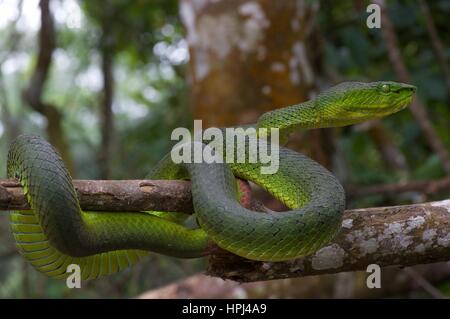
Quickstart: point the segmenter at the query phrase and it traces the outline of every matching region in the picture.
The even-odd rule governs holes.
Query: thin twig
[[[351,197],[364,196],[376,194],[381,194],[385,195],[388,194],[395,195],[399,193],[412,192],[419,192],[425,194],[433,194],[437,192],[442,191],[446,189],[450,189],[450,175],[440,179],[436,180],[420,181],[411,181],[398,183],[388,184],[374,185],[365,187],[359,186],[347,186],[346,188],[348,196]]]
[[[381,7],[381,18],[382,26],[381,31],[385,41],[390,61],[400,81],[408,83],[412,83],[412,78],[406,66],[399,48],[398,39],[387,9],[384,0],[375,0],[373,1]],[[425,108],[418,98],[413,100],[410,109],[420,128],[421,128],[428,143],[433,150],[438,156],[446,173],[450,173],[450,155],[432,125],[432,123]]]
[[[419,0],[419,4],[425,21],[426,26],[437,61],[438,62],[446,80],[447,86],[450,93],[450,69],[448,64],[446,55],[444,47],[438,33],[429,8],[428,4],[423,0]]]
[[[422,288],[431,296],[436,299],[449,299],[442,293],[426,279],[411,267],[408,267],[403,270],[406,273]]]

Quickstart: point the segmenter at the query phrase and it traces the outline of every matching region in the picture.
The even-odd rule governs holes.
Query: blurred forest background
[[[223,126],[254,122],[266,110],[302,102],[338,82],[353,80],[364,81],[397,80],[418,86],[418,97],[410,108],[385,119],[345,128],[307,131],[296,134],[288,146],[309,155],[333,171],[346,188],[349,208],[415,203],[448,198],[450,186],[450,73],[448,63],[450,55],[450,0],[374,1],[382,7],[382,29],[369,29],[366,25],[368,1],[248,0],[112,0],[108,1],[46,0],[0,0],[0,166],[6,167],[6,156],[9,143],[18,134],[26,132],[44,136],[59,149],[74,179],[142,179],[149,170],[171,148],[170,133],[176,126],[191,127],[193,118],[204,120],[204,126]],[[110,277],[84,283],[82,289],[68,289],[64,282],[49,279],[32,269],[17,253],[9,229],[6,212],[0,214],[0,297],[135,297],[145,292],[191,276],[186,280],[173,284],[169,290],[151,292],[147,297],[190,295],[208,297],[356,297],[389,296],[438,297],[450,296],[450,265],[446,263],[383,271],[383,288],[373,292],[364,287],[366,273],[350,273],[240,285],[198,275],[205,267],[205,260],[182,260],[154,254],[134,268]],[[5,169],[1,169],[0,178],[5,178]]]

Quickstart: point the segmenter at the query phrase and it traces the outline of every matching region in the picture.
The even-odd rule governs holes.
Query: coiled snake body
[[[199,227],[195,229],[188,228],[157,212],[85,212],[81,210],[70,176],[58,154],[49,143],[37,136],[21,135],[11,144],[7,166],[8,177],[19,179],[31,207],[31,211],[14,211],[10,213],[11,228],[18,247],[23,256],[38,270],[52,277],[65,278],[68,264],[77,264],[81,267],[83,279],[91,279],[114,273],[135,263],[149,251],[180,257],[198,257],[210,254],[212,244],[248,259],[266,261],[283,261],[312,253],[330,241],[340,229],[341,219],[345,204],[345,195],[342,187],[334,176],[320,165],[307,157],[283,147],[279,148],[279,170],[274,174],[260,174],[261,163],[238,163],[224,164],[216,163],[174,164],[168,154],[148,177],[155,179],[179,179],[188,177],[191,181],[194,207]],[[416,89],[410,85],[392,82],[375,82],[371,83],[345,82],[318,95],[314,100],[265,113],[258,120],[255,128],[279,128],[283,137],[295,129],[305,129],[342,126],[382,117],[401,110],[409,104]],[[253,181],[264,188],[289,207],[290,211],[281,213],[270,212],[256,213],[241,206],[238,199],[238,190],[234,176]]]

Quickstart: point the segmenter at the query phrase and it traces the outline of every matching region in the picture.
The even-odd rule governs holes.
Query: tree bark
[[[149,210],[193,213],[192,198],[191,193],[190,182],[184,181],[160,180],[122,180],[118,181],[110,180],[74,180],[74,186],[77,192],[82,210],[101,211],[151,211]],[[0,210],[29,210],[30,208],[24,195],[22,188],[18,182],[14,180],[0,180]]]
[[[181,0],[180,12],[186,29],[190,55],[190,77],[195,118],[202,119],[204,127],[216,126],[221,127],[252,123],[265,111],[298,103],[309,99],[310,90],[314,87],[314,74],[308,55],[307,40],[311,33],[312,19],[318,8],[317,4],[310,5],[305,1],[282,1],[260,0],[256,1],[236,0],[228,0],[200,2],[191,0]]]
[[[208,275],[245,282],[307,276],[312,275],[326,274],[365,269],[370,264],[377,264],[381,266],[406,266],[450,260],[450,199],[441,201],[413,205],[347,210],[344,214],[341,232],[330,244],[319,250],[313,255],[286,262],[261,262],[247,260],[221,250],[209,257]],[[189,183],[177,181],[135,181],[75,181],[82,207],[87,210],[128,211],[145,211],[150,210],[173,211],[193,213]],[[16,181],[0,181],[0,209],[27,209],[21,188]]]
[[[180,8],[181,16],[186,29],[190,55],[189,71],[191,86],[191,92],[195,118],[203,120],[203,127],[226,127],[254,123],[262,113],[273,109],[300,103],[310,99],[315,95],[316,87],[315,70],[321,58],[321,48],[316,38],[317,34],[314,22],[314,18],[319,8],[319,3],[302,0],[288,0],[282,1],[260,0],[255,1],[241,0],[220,0],[200,3],[192,0],[182,0]],[[299,150],[313,158],[326,167],[331,169],[335,138],[333,132],[324,130],[312,130],[305,133],[295,132],[287,147]],[[304,139],[298,135],[306,135],[307,144],[298,142]]]
[[[85,210],[104,211],[136,211],[155,210],[193,213],[191,189],[189,181],[167,180],[73,180],[74,186],[77,191],[81,207]],[[431,181],[421,181],[392,184],[375,185],[362,188],[349,188],[347,192],[349,197],[364,196],[374,194],[396,194],[404,192],[420,191],[426,194],[430,194],[450,188],[450,176],[439,180]],[[0,180],[0,210],[26,210],[30,209],[19,183],[14,180]]]
[[[332,242],[312,255],[285,262],[262,262],[246,260],[228,253],[210,255],[207,274],[225,279],[229,279],[241,282],[247,282],[327,274],[359,270],[365,270],[368,265],[377,263],[380,267],[391,266],[406,266],[444,261],[448,261],[450,257],[450,200],[413,205],[349,210],[345,212],[340,233]]]

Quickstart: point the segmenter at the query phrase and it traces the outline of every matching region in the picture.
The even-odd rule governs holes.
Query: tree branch
[[[421,288],[436,298],[441,296],[431,289],[433,283],[437,283],[450,279],[450,262],[443,262],[426,265],[419,265],[402,269],[398,267],[389,267],[382,270],[381,289],[368,289],[366,282],[368,273],[364,271],[344,273],[279,280],[244,283],[238,283],[229,280],[225,281],[219,278],[206,276],[202,274],[197,274],[173,283],[143,293],[137,298],[146,299],[169,299],[228,298],[313,298],[384,298],[395,295],[404,294],[410,291],[416,291]],[[411,281],[411,273],[416,277]]]
[[[193,212],[190,183],[186,181],[156,180],[123,180],[119,181],[109,180],[74,180],[74,185],[77,192],[82,210],[101,211],[147,211],[151,210],[180,212],[189,213]],[[0,210],[26,210],[30,209],[19,183],[14,180],[0,180]]]
[[[81,208],[85,210],[102,211],[141,211],[150,210],[173,211],[192,213],[193,209],[191,201],[191,194],[190,183],[186,181],[156,180],[74,180],[74,185],[78,193]],[[412,181],[401,183],[376,185],[365,187],[359,187],[347,186],[347,196],[351,198],[375,194],[396,194],[405,192],[418,191],[426,194],[430,194],[450,188],[450,175],[439,180],[423,181]],[[30,209],[19,183],[14,180],[0,180],[0,210],[25,210]]]
[[[407,172],[407,162],[405,157],[402,153],[398,146],[395,144],[389,131],[382,125],[381,121],[371,121],[372,123],[368,129],[368,134],[374,143],[385,163],[390,169],[398,171]]]
[[[450,260],[450,200],[413,205],[351,210],[345,211],[342,230],[333,242],[309,256],[286,262],[262,262],[245,260],[229,253],[225,253],[209,256],[208,275],[244,282],[308,276],[359,270],[365,270],[368,264],[377,264],[382,267],[387,266],[405,266]]]
[[[313,255],[286,262],[262,262],[246,260],[225,251],[219,250],[209,258],[208,275],[245,282],[335,273],[348,271],[363,270],[370,264],[377,264],[381,266],[405,266],[450,260],[450,199],[441,201],[413,205],[347,210],[344,214],[341,232],[333,242],[318,251]],[[86,210],[121,211],[139,211],[154,210],[193,213],[191,197],[190,183],[185,181],[153,180],[99,181],[75,180],[74,184],[78,194],[82,208]],[[16,181],[0,180],[0,210],[28,209],[20,186]]]
[[[411,267],[403,269],[405,270],[403,271],[410,276],[419,286],[431,296],[436,299],[448,299],[441,291],[434,286],[425,278]]]
[[[433,18],[428,5],[425,0],[419,0],[419,5],[423,15],[428,33],[429,34],[433,50],[440,67],[446,80],[447,86],[450,92],[450,69],[447,60],[445,49],[437,31],[436,26],[433,20]]]
[[[373,185],[365,187],[357,186],[359,187],[351,186],[347,186],[347,195],[352,198],[362,196],[377,194],[377,195],[382,194],[395,195],[399,193],[410,192],[419,192],[425,194],[432,194],[446,189],[450,189],[450,175],[443,178],[435,180],[419,181],[409,181],[389,184]]]

